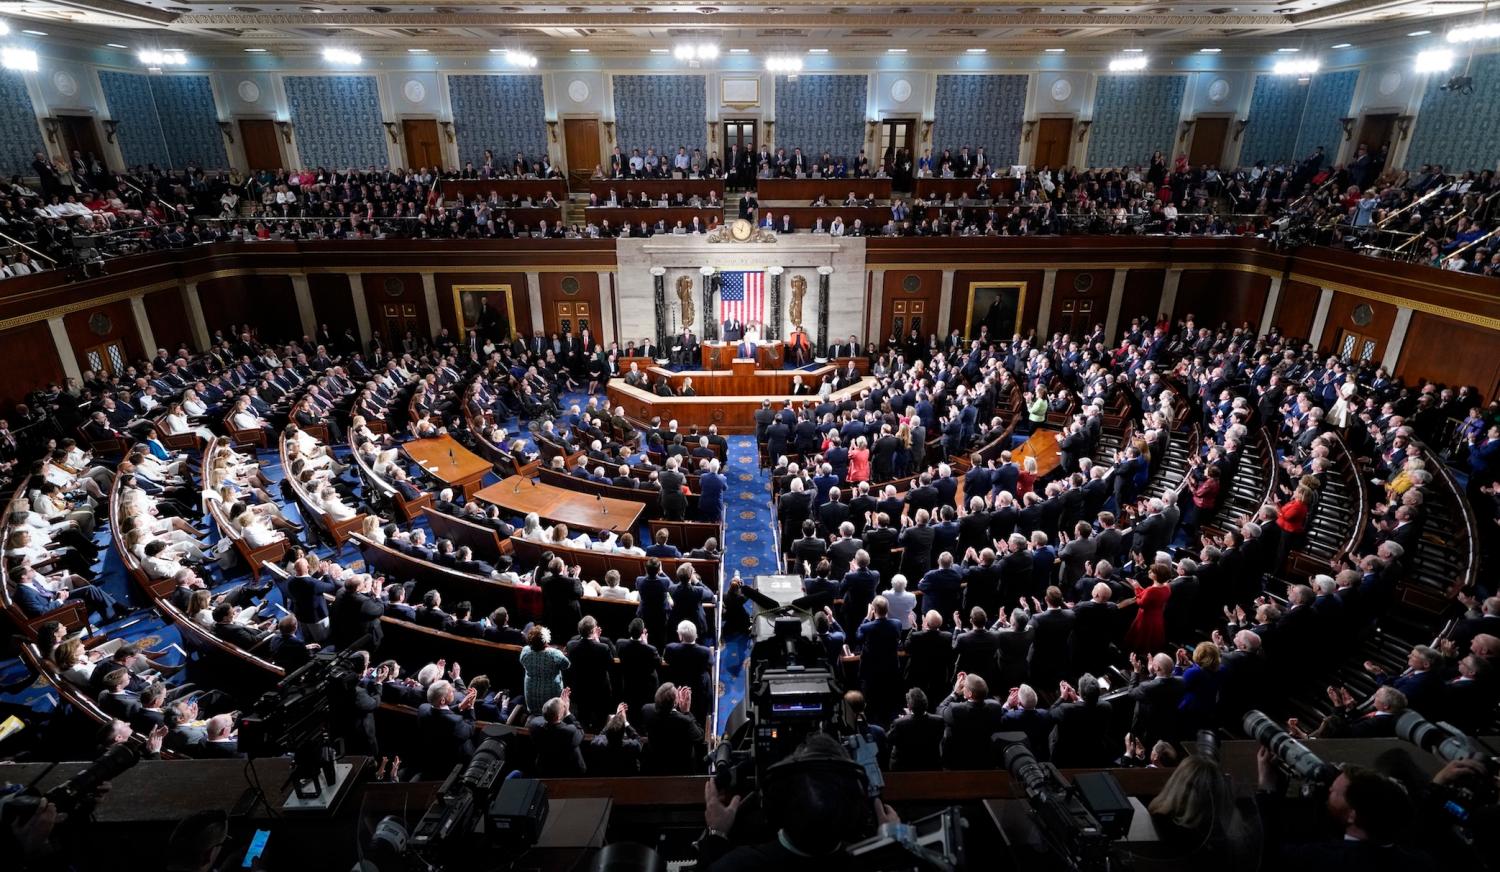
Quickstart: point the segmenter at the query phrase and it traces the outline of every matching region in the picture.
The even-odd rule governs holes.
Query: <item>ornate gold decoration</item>
[[[384,121],[382,123],[387,132],[392,144],[398,143],[398,136],[397,131],[399,126],[396,122]]]
[[[740,243],[752,242],[757,243],[774,243],[778,240],[776,235],[773,231],[763,228],[758,228],[745,219],[737,219],[731,223],[720,225],[712,230],[706,238],[709,243],[735,242]]]
[[[791,296],[789,308],[789,320],[793,325],[800,326],[803,322],[803,300],[808,290],[806,278],[801,275],[794,275],[791,281]]]
[[[934,123],[933,121],[922,121],[921,141],[925,143],[930,141],[931,134]]]
[[[218,121],[217,124],[222,134],[231,145],[235,142],[233,132],[234,126],[233,122],[227,121]]]
[[[1239,141],[1243,133],[1250,123],[1248,118],[1244,119],[1237,119],[1235,122],[1235,127],[1233,135],[1233,141]]]
[[[443,131],[446,141],[451,145],[455,140],[455,131],[454,122],[450,121],[441,121],[439,124]]]
[[[1083,120],[1078,123],[1079,129],[1077,140],[1078,143],[1082,143],[1086,137],[1092,122],[1091,120]]]
[[[59,119],[52,117],[45,117],[41,120],[46,133],[48,142],[55,144],[57,143],[57,133],[60,126]]]
[[[556,120],[550,120],[546,122],[548,129],[551,143],[556,144],[559,142],[557,133],[558,123]]]
[[[1180,122],[1180,126],[1178,140],[1180,144],[1186,142],[1188,137],[1196,124],[1196,119],[1191,119]]]
[[[615,122],[611,121],[604,121],[603,125],[605,129],[608,145],[613,146],[615,142],[615,137],[614,130]]]
[[[683,275],[677,280],[675,288],[678,297],[681,310],[681,322],[684,327],[692,327],[695,321],[696,313],[693,301],[693,282],[689,276]]]

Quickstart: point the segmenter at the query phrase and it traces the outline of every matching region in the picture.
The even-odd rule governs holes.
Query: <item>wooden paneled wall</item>
[[[0,396],[0,416],[8,415],[14,404],[22,401],[28,392],[54,382],[61,384],[66,375],[48,324],[44,322],[35,322],[0,333],[0,345],[5,348],[6,364],[0,372]],[[12,427],[18,426],[18,421],[11,420]]]
[[[1201,270],[1195,269],[1182,272],[1172,317],[1175,321],[1191,314],[1199,326],[1214,328],[1221,324],[1237,327],[1248,325],[1252,331],[1257,330],[1264,308],[1270,285],[1270,277],[1263,274],[1224,269]]]

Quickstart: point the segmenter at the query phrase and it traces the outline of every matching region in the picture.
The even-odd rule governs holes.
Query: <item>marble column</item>
[[[937,335],[940,342],[945,341],[949,333],[949,326],[952,316],[952,312],[955,270],[948,269],[941,273],[939,308],[936,324],[927,332]]]
[[[1174,318],[1175,303],[1183,270],[1174,268],[1166,271],[1158,312],[1164,313],[1170,321]]]
[[[717,276],[714,268],[704,266],[699,271],[702,279],[701,292],[701,306],[704,331],[703,341],[717,341],[719,337],[718,319],[714,312],[714,300]]]
[[[883,314],[883,286],[885,269],[877,269],[869,273],[870,288],[868,292],[870,301],[870,310],[868,322],[868,335],[863,336],[863,340],[866,344],[873,340],[878,344],[883,343],[885,337],[881,336],[881,321]]]
[[[1309,333],[1308,340],[1316,350],[1321,348],[1320,341],[1326,323],[1334,292],[1327,288],[1321,288],[1319,299],[1313,323]]]
[[[211,335],[207,327],[200,300],[197,291],[197,283],[189,282],[180,286],[180,292],[188,319],[189,325],[195,348],[199,351],[207,351],[211,343]]]
[[[668,347],[668,339],[666,291],[665,277],[666,271],[664,267],[652,267],[650,271],[653,278],[653,289],[655,305],[655,328],[658,346],[664,348]]]
[[[154,358],[157,345],[147,312],[144,305],[144,298],[140,296],[130,297],[130,306],[142,345],[148,356]],[[175,353],[175,349],[168,350]]]
[[[614,297],[615,293],[612,282],[613,273],[605,271],[600,271],[596,274],[599,287],[601,311],[596,319],[599,328],[596,332],[603,347],[607,349],[610,343],[615,341],[615,310]]]
[[[1050,315],[1054,297],[1057,271],[1056,269],[1045,269],[1039,304],[1037,323],[1037,335],[1043,342],[1047,339],[1050,323]],[[1018,323],[1022,314],[1018,312],[1017,317]]]
[[[305,274],[294,274],[290,276],[293,289],[295,302],[303,335],[310,337],[315,335],[317,327],[316,318],[308,280]]]
[[[782,295],[784,268],[779,266],[773,266],[767,270],[771,276],[771,281],[769,297],[769,309],[765,338],[771,340],[781,339],[782,328],[785,320],[785,314]]]
[[[61,316],[56,316],[47,319],[47,324],[65,375],[81,383],[82,373]]]
[[[1112,346],[1118,329],[1124,290],[1129,271],[1125,269],[1115,269],[1113,275],[1110,296],[1107,308],[1104,336],[1105,342]]]
[[[429,338],[436,336],[441,328],[442,324],[438,301],[435,275],[429,271],[420,273],[423,289],[424,301],[429,323]]]
[[[1398,363],[1413,313],[1412,309],[1405,307],[1398,307],[1395,318],[1382,360],[1382,366],[1389,372],[1393,373]]]
[[[533,333],[544,331],[544,320],[541,295],[540,291],[539,274],[535,272],[526,272],[526,278],[527,290],[531,313],[531,328]]]
[[[1263,312],[1258,329],[1259,335],[1264,336],[1268,334],[1274,323],[1274,317],[1279,303],[1279,299],[1282,288],[1282,276],[1272,276]]]
[[[349,283],[355,318],[356,329],[363,347],[368,348],[372,338],[372,330],[368,306],[368,302],[364,293],[360,276],[351,272],[347,277]]]
[[[818,309],[817,332],[813,342],[816,347],[825,347],[828,343],[828,321],[830,298],[830,285],[833,268],[828,266],[820,266],[817,270],[819,278],[818,285]]]

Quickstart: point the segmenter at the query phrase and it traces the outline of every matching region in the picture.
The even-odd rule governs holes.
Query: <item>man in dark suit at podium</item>
[[[723,322],[721,335],[722,341],[731,343],[738,342],[744,335],[745,326],[743,322],[731,318]]]

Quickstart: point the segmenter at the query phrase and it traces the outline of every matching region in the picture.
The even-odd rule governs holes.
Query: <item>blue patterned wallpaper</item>
[[[508,167],[515,153],[520,150],[533,162],[546,154],[545,110],[541,75],[449,75],[448,85],[461,164],[472,161],[476,167],[482,165],[484,149],[490,149],[494,154],[497,165]]]
[[[296,145],[301,165],[306,168],[324,167],[330,170],[344,170],[349,168],[386,167],[389,161],[376,77],[371,76],[340,75],[336,76],[288,76],[283,78]]]
[[[1148,165],[1153,152],[1159,150],[1172,159],[1186,77],[1179,75],[1126,75],[1101,75],[1097,81],[1087,157],[1087,166],[1098,167]]]
[[[678,146],[685,146],[690,154],[696,148],[703,149],[706,132],[706,78],[701,75],[617,75],[612,78],[617,141],[627,156],[633,148],[639,148],[644,156],[648,148],[656,148],[658,155],[675,155]]]
[[[1264,162],[1268,165],[1295,159],[1298,154],[1296,147],[1309,86],[1299,85],[1295,76],[1263,74],[1256,77],[1252,93],[1248,121],[1239,163],[1243,166],[1251,166],[1258,162]]]
[[[980,146],[984,147],[991,166],[1006,166],[1019,162],[1021,130],[1025,109],[1029,79],[1028,75],[941,75],[937,77],[933,155],[939,155],[948,148],[956,155],[963,146],[968,145],[972,155]]]
[[[794,80],[779,75],[775,81],[775,145],[790,154],[794,147],[800,147],[805,155],[817,155],[826,148],[834,157],[842,157],[852,162],[863,145],[867,102],[868,77],[863,75],[803,75]]]
[[[26,176],[33,175],[30,167],[34,152],[44,146],[34,110],[22,74],[10,71],[0,71],[0,171],[7,177],[16,174]]]
[[[1440,87],[1448,77],[1442,75],[1430,76],[1422,99],[1405,165],[1414,168],[1427,163],[1441,164],[1446,170],[1456,172],[1494,168],[1500,160],[1500,54],[1475,55],[1468,73],[1474,79],[1475,91],[1470,95],[1441,91]]]
[[[223,137],[217,125],[218,114],[209,77],[196,75],[164,75],[149,77],[160,128],[174,167],[180,168],[192,164],[208,169],[224,168],[229,165]]]
[[[119,122],[116,137],[126,165],[132,167],[150,164],[163,168],[171,167],[172,163],[158,115],[149,76],[142,74],[130,74],[100,69],[98,75],[110,116]]]
[[[1336,160],[1343,141],[1343,133],[1340,119],[1349,115],[1359,74],[1356,69],[1315,74],[1308,88],[1302,126],[1296,141],[1294,155],[1299,159],[1309,155],[1320,145],[1326,148],[1327,161],[1330,165]]]

